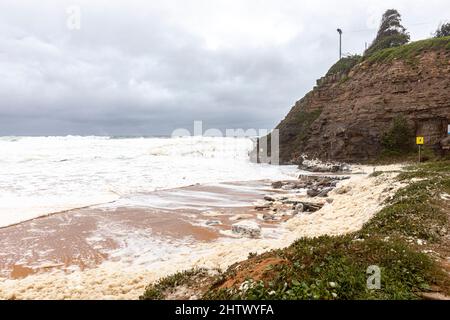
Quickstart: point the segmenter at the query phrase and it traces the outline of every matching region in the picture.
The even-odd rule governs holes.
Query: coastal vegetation
[[[391,122],[391,125],[387,131],[382,135],[381,142],[382,149],[380,155],[375,159],[368,162],[372,164],[387,164],[399,162],[406,162],[408,161],[413,162],[418,160],[418,146],[414,144],[415,140],[414,131],[404,116],[396,116]],[[436,154],[432,147],[424,145],[421,150],[421,161],[425,162],[428,161],[436,161],[445,159]]]
[[[206,279],[210,274],[208,270],[201,268],[197,269],[193,269],[180,272],[174,274],[161,279],[157,283],[153,285],[149,285],[146,289],[143,295],[138,298],[141,300],[158,300],[163,299],[175,291],[174,288],[177,288],[181,286],[184,286],[192,288],[198,285],[200,279]]]
[[[413,42],[403,45],[385,49],[377,50],[370,53],[367,53],[363,56],[353,55],[340,59],[336,64],[331,67],[327,73],[327,76],[341,73],[348,74],[352,68],[360,63],[365,62],[369,64],[380,63],[389,63],[398,60],[407,62],[410,65],[416,65],[421,54],[427,51],[450,50],[450,36],[440,36],[442,37],[437,37]]]
[[[409,153],[414,151],[414,144],[411,142],[414,141],[414,135],[413,131],[408,124],[407,120],[402,116],[398,116],[392,120],[391,127],[386,131],[382,137],[383,155],[394,156],[402,156]]]
[[[142,298],[166,298],[161,293],[169,287],[175,292],[179,283],[199,282],[198,278],[192,281],[200,273],[209,284],[201,294],[203,299],[387,299],[411,299],[434,298],[438,295],[450,295],[449,267],[438,257],[448,255],[449,241],[445,236],[448,232],[450,210],[447,197],[450,193],[450,161],[444,160],[407,167],[396,179],[405,185],[392,197],[386,200],[385,207],[358,231],[347,235],[300,239],[287,248],[273,251],[261,255],[251,254],[248,260],[235,264],[224,272],[211,276],[201,272],[190,271],[172,276],[148,287]],[[381,281],[379,290],[367,287],[370,267],[380,268]],[[383,179],[384,172],[380,171],[372,176],[373,179]]]
[[[358,55],[349,55],[351,56],[344,57],[342,58],[331,67],[327,73],[326,76],[330,76],[336,74],[346,74],[356,65],[361,61],[362,56]]]
[[[410,37],[406,29],[401,23],[401,16],[398,11],[394,9],[389,9],[384,14],[376,37],[362,56],[356,54],[347,56],[342,58],[331,67],[325,76],[337,74],[348,74],[352,68],[362,62],[366,61],[370,64],[375,63],[387,63],[396,60],[402,60],[414,65],[418,56],[428,50],[450,50],[450,23],[444,23],[440,25],[432,38],[409,43]]]
[[[418,56],[428,50],[450,50],[450,36],[445,37],[435,38],[422,40],[403,45],[398,47],[390,48],[374,52],[363,57],[363,61],[367,61],[369,63],[386,63],[391,62],[395,60],[401,60],[412,63],[417,60]]]
[[[383,14],[381,24],[376,37],[372,43],[369,47],[365,52],[365,55],[369,55],[381,50],[400,46],[405,44],[409,42],[410,36],[406,30],[406,29],[401,23],[401,15],[397,10],[393,9],[389,9]]]
[[[446,37],[450,36],[450,23],[443,23],[445,24],[441,24],[435,33],[435,37]]]

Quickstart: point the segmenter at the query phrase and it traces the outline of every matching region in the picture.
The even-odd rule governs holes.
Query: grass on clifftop
[[[386,201],[386,206],[359,231],[345,236],[325,236],[313,239],[307,238],[300,239],[287,248],[273,251],[260,255],[251,255],[248,260],[236,264],[214,279],[203,293],[203,299],[246,299],[250,300],[301,299],[420,299],[422,293],[437,289],[448,296],[450,292],[449,276],[442,271],[441,265],[429,255],[422,252],[427,246],[418,245],[419,241],[427,240],[427,245],[441,244],[445,249],[449,245],[443,236],[448,234],[449,218],[448,201],[442,198],[443,194],[450,194],[450,161],[441,161],[412,166],[399,175],[397,179],[406,183],[392,198]],[[160,299],[164,297],[162,293],[175,284],[173,280],[181,276],[176,274],[171,280],[164,279],[154,285],[149,286],[143,297]],[[381,273],[381,290],[368,289],[367,284],[368,276],[367,271],[370,266],[379,266]],[[187,279],[182,283],[192,282],[191,273],[184,273]],[[383,172],[378,172],[372,179],[383,179]]]
[[[326,76],[330,76],[336,74],[345,74],[349,72],[354,66],[360,62],[362,57],[358,55],[353,55],[346,57],[342,58],[331,67],[327,73]]]
[[[326,74],[327,77],[336,74],[347,74],[355,66],[359,63],[366,61],[370,63],[370,64],[378,62],[390,62],[394,60],[403,60],[411,64],[415,65],[417,56],[427,50],[438,50],[442,49],[446,50],[450,50],[450,37],[446,37],[432,38],[409,43],[404,45],[386,49],[378,50],[364,56],[354,55],[342,58],[333,65]]]
[[[442,37],[440,38],[433,38],[414,42],[404,45],[392,48],[390,48],[374,52],[375,53],[363,57],[363,61],[368,61],[369,63],[384,62],[390,62],[397,59],[404,60],[409,62],[414,63],[415,58],[422,53],[427,50],[437,50],[441,49],[450,50],[450,37]]]

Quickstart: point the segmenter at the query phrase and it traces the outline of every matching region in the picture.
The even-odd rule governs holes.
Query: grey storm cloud
[[[38,1],[2,0],[0,7],[0,135],[61,135],[70,134],[133,135],[169,134],[176,128],[191,128],[194,120],[202,120],[205,127],[228,128],[273,128],[284,116],[295,101],[305,94],[337,59],[337,27],[344,29],[344,53],[360,53],[374,37],[381,14],[388,8],[395,7],[403,14],[404,22],[414,40],[429,37],[450,10],[450,4],[447,0],[411,1],[338,1],[283,1],[231,0],[105,1]],[[72,30],[66,25],[72,14],[66,10],[74,7],[80,10],[80,30]]]

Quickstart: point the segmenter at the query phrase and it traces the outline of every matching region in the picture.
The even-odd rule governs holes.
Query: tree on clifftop
[[[444,23],[446,24],[441,24],[435,34],[435,37],[443,37],[450,36],[450,23]]]
[[[385,49],[403,45],[409,42],[410,36],[407,32],[405,27],[401,23],[401,16],[397,10],[393,9],[388,9],[384,14],[382,18],[381,24],[375,39],[365,53],[367,55],[377,51]]]

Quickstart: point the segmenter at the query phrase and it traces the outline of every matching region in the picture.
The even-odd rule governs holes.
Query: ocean
[[[101,204],[124,205],[120,200],[137,194],[198,184],[269,179],[293,179],[298,171],[293,166],[275,166],[251,163],[249,154],[253,148],[253,141],[247,138],[190,137],[174,138],[131,138],[65,136],[67,137],[0,137],[0,228],[53,213]],[[147,205],[141,202],[140,206]]]

